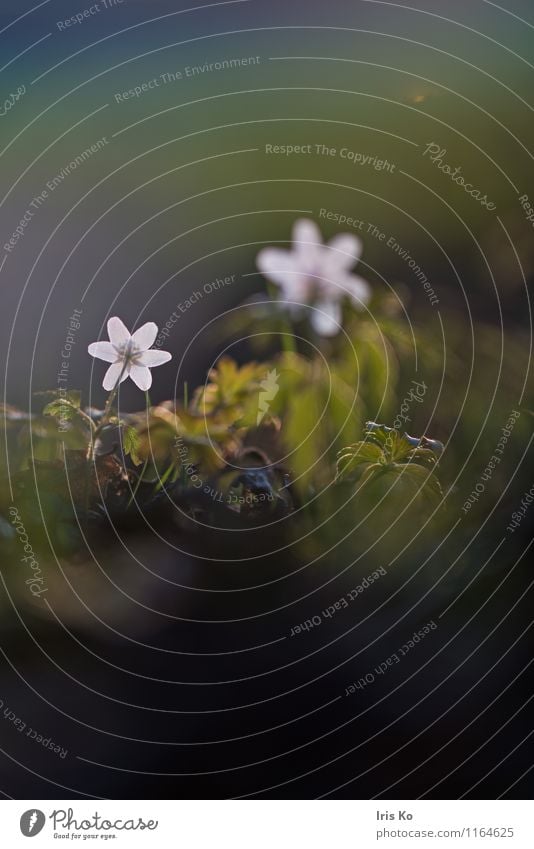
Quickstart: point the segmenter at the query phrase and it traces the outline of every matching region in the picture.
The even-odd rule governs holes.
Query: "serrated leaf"
[[[270,366],[253,362],[240,367],[230,357],[223,357],[209,373],[209,382],[205,386],[198,389],[194,395],[193,407],[204,415],[212,414],[226,408],[235,409],[238,420],[245,414],[245,408],[252,398],[257,403],[261,380],[265,378]]]
[[[47,392],[42,394],[53,394],[57,397],[46,405],[43,411],[43,416],[49,416],[57,419],[63,422],[71,421],[76,417],[83,419],[87,419],[86,415],[81,410],[81,392],[77,390],[73,390],[63,394]]]
[[[336,477],[340,479],[347,476],[350,472],[363,465],[373,464],[378,464],[383,462],[383,452],[379,446],[369,442],[363,441],[354,445],[348,450],[343,450],[338,454],[337,469],[337,473]]]
[[[416,485],[420,493],[424,490],[432,493],[440,498],[442,497],[442,493],[441,486],[438,479],[432,471],[412,461],[408,464],[402,466],[402,474],[407,476],[407,480]]]
[[[61,419],[65,421],[69,421],[73,419],[76,414],[76,407],[72,405],[67,401],[63,399],[57,399],[44,406],[43,415]]]
[[[122,442],[125,455],[129,455],[134,465],[139,466],[143,461],[139,456],[140,442],[140,438],[135,427],[127,426],[123,429],[122,436]]]

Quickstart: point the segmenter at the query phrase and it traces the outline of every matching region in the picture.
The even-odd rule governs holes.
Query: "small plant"
[[[340,451],[338,456],[336,480],[353,480],[358,490],[380,483],[385,491],[399,487],[416,498],[428,497],[438,501],[442,498],[441,486],[434,470],[444,446],[440,442],[423,437],[417,438],[399,433],[396,429],[372,422],[366,422],[364,439]]]
[[[379,303],[368,282],[351,272],[363,248],[355,234],[340,234],[325,244],[315,223],[301,219],[295,224],[291,251],[267,248],[258,255],[258,268],[279,291],[262,314],[263,329],[252,337],[275,339],[282,326],[280,351],[259,362],[254,360],[240,364],[224,355],[214,364],[204,384],[190,393],[186,383],[181,397],[152,405],[147,394],[152,382],[151,369],[167,363],[172,354],[152,348],[159,328],[149,321],[132,334],[116,315],[107,321],[108,339],[89,344],[88,354],[108,364],[102,385],[109,394],[103,410],[83,408],[81,392],[50,392],[42,414],[27,415],[8,407],[4,411],[5,443],[10,445],[10,471],[14,473],[15,491],[37,523],[44,517],[47,532],[57,524],[65,547],[82,545],[79,531],[102,519],[131,519],[138,510],[163,514],[166,506],[175,505],[187,523],[170,516],[181,532],[199,522],[212,524],[225,514],[229,524],[275,520],[297,512],[312,523],[328,502],[318,497],[332,489],[343,496],[342,484],[355,487],[355,501],[367,510],[370,498],[387,515],[380,502],[389,492],[401,494],[402,498],[436,504],[443,498],[435,470],[443,445],[431,439],[411,437],[387,426],[367,422],[361,441],[362,422],[377,406],[393,406],[404,344],[402,333],[385,333],[386,324],[397,326],[388,306],[382,327],[365,310],[373,295],[373,306]],[[128,414],[118,408],[119,387],[129,377],[145,395],[144,409]]]

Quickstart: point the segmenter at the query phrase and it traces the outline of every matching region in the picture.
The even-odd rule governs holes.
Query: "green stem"
[[[147,465],[148,465],[149,457],[147,456],[145,460],[141,471],[136,482],[135,486],[133,489],[129,500],[126,509],[129,509],[135,498],[141,482],[146,471]]]
[[[128,364],[127,360],[125,359],[121,372],[118,379],[107,400],[103,416],[98,426],[92,428],[86,454],[86,467],[84,491],[84,499],[85,509],[87,513],[89,507],[90,485],[92,465],[97,439],[100,434],[107,423],[112,404],[116,395],[121,381]]]
[[[161,490],[171,474],[176,467],[174,462],[172,462],[160,478],[153,492],[156,493]]]
[[[280,318],[280,324],[281,344],[282,350],[286,353],[296,354],[297,350],[296,341],[293,333],[293,329],[291,323],[285,314]],[[268,281],[267,284],[267,289],[269,297],[276,302],[278,299],[278,288]]]
[[[283,322],[282,335],[282,348],[285,353],[293,354],[297,354],[297,349],[296,340],[292,331],[292,327],[287,319]]]
[[[98,428],[102,429],[105,425],[109,416],[113,402],[116,396],[121,382],[125,372],[128,365],[128,361],[126,357],[120,374],[118,379],[107,400],[102,419]]]
[[[118,379],[107,400],[102,418],[99,424],[94,429],[92,433],[92,437],[87,450],[87,460],[93,459],[96,440],[108,422],[108,420],[113,402],[115,398],[120,384],[128,364],[126,358]]]
[[[87,425],[91,434],[95,431],[96,426],[91,417],[79,408],[72,406],[76,413]],[[70,406],[72,405],[67,405]]]

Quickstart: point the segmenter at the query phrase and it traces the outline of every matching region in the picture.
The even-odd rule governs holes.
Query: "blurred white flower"
[[[153,321],[145,324],[132,334],[128,330],[119,317],[111,317],[107,324],[109,341],[96,342],[89,345],[88,351],[91,356],[111,363],[104,377],[103,386],[105,390],[110,391],[129,377],[142,390],[148,390],[152,383],[152,377],[150,369],[168,362],[172,355],[168,352],[157,350],[149,350],[154,343],[158,332],[158,327]]]
[[[313,305],[310,322],[318,334],[325,336],[335,335],[340,329],[342,315],[341,304],[343,297],[349,297],[355,306],[360,309],[370,300],[371,286],[362,278],[349,272],[359,258],[362,250],[361,240],[353,234],[341,234],[334,237],[327,244],[323,243],[320,231],[316,224],[308,219],[298,219],[293,228],[293,246],[291,251],[274,248],[263,249],[257,256],[257,266],[262,273],[280,287],[282,298],[288,302],[288,308],[295,314],[299,314],[305,305]]]

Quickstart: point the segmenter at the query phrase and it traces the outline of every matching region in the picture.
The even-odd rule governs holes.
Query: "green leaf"
[[[340,479],[344,477],[359,466],[371,464],[379,464],[384,462],[384,453],[378,445],[369,442],[363,441],[339,452],[338,456],[336,477]]]
[[[43,415],[60,419],[64,421],[71,421],[77,414],[79,407],[72,403],[66,398],[57,398],[46,405],[43,411]]]
[[[442,491],[438,478],[434,475],[432,471],[412,461],[402,467],[402,475],[406,476],[406,480],[415,486],[419,495],[428,494],[430,493],[440,499],[442,498]]]
[[[143,462],[139,455],[140,443],[141,441],[138,433],[135,427],[130,426],[126,426],[123,431],[122,436],[123,447],[125,455],[129,455],[134,465],[139,466]]]
[[[435,452],[429,449],[421,448],[416,448],[410,456],[410,460],[416,460],[422,464],[427,464],[431,467],[435,466],[437,462],[438,458]]]
[[[55,418],[61,423],[72,421],[76,418],[92,431],[94,427],[92,420],[81,408],[81,392],[77,390],[73,390],[64,393],[47,391],[39,394],[48,395],[53,395],[54,399],[46,405],[43,411],[43,416]]]

